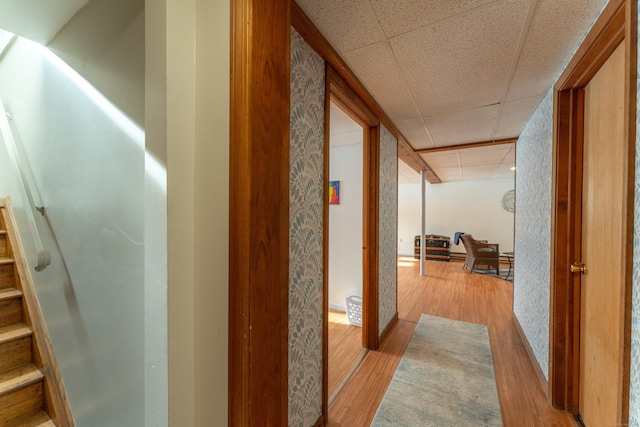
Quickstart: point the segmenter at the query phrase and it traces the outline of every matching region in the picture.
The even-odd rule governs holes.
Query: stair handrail
[[[10,160],[18,178],[20,192],[25,204],[25,213],[29,224],[32,230],[32,234],[37,254],[37,264],[34,269],[39,272],[43,270],[49,265],[51,260],[50,253],[45,246],[42,240],[40,226],[36,220],[35,211],[44,216],[44,206],[28,160],[23,150],[19,150],[12,133],[10,122],[13,119],[11,114],[7,113],[1,100],[0,101],[0,133],[5,143]]]

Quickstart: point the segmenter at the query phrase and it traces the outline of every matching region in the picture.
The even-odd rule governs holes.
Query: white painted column
[[[425,257],[426,251],[426,241],[425,237],[426,231],[426,211],[425,207],[426,203],[426,197],[425,172],[423,169],[420,173],[421,179],[421,197],[420,214],[421,218],[420,237],[420,275],[422,276],[426,275]]]

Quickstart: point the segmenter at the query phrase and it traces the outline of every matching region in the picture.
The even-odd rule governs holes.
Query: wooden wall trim
[[[286,425],[288,421],[288,370],[289,210],[290,66],[290,2],[270,0],[233,0],[231,7],[231,67],[230,172],[229,281],[229,425],[238,426],[269,425]]]
[[[363,320],[362,330],[363,346],[368,349],[377,350],[379,343],[379,336],[378,332],[379,324],[378,314],[379,310],[378,292],[379,282],[379,196],[380,166],[380,123],[376,114],[370,110],[344,79],[327,62],[326,69],[326,80],[330,95],[330,100],[337,104],[355,121],[363,127],[363,246]]]
[[[422,170],[427,171],[426,175],[430,183],[441,183],[440,179],[421,157],[414,152],[407,140],[366,89],[353,72],[307,16],[296,2],[292,0],[291,23],[296,30],[323,59],[332,66],[337,73],[378,118],[385,127],[398,140],[399,148],[398,152],[401,159],[418,172]]]
[[[365,129],[364,135],[363,166],[364,181],[363,186],[364,191],[363,198],[363,303],[363,347],[372,350],[377,350],[379,345],[379,203],[380,159],[380,128],[376,126]]]
[[[569,273],[570,266],[580,253],[580,243],[577,239],[581,232],[581,223],[582,143],[583,91],[556,92],[554,100],[554,117],[558,118],[554,130],[553,197],[551,235],[551,270],[550,274],[551,288],[549,378],[549,395],[553,404],[558,407],[574,412],[578,411],[578,404],[576,392],[578,385],[579,342],[578,338],[579,318],[574,315],[580,312],[579,278]]]
[[[496,140],[474,142],[466,144],[459,144],[432,148],[415,150],[415,153],[420,154],[426,154],[438,152],[458,150],[483,147],[502,145],[509,144],[516,144],[518,138],[509,138]]]
[[[514,324],[519,335],[522,341],[528,356],[530,360],[543,391],[545,392],[545,396],[548,398],[548,382],[538,362],[527,338],[525,334],[519,321],[514,313],[512,313]]]
[[[365,128],[379,125],[380,121],[379,119],[351,88],[341,76],[337,73],[333,67],[327,64],[326,70],[327,81],[330,88],[330,94],[334,101],[343,107],[344,112],[355,121]]]
[[[324,134],[324,142],[323,149],[324,153],[323,206],[323,303],[323,325],[322,358],[323,362],[322,375],[322,412],[324,419],[328,419],[328,401],[329,397],[328,370],[329,353],[328,349],[329,335],[329,317],[328,308],[329,300],[328,296],[329,290],[329,278],[328,274],[329,268],[329,202],[330,152],[330,129],[331,87],[327,78],[325,77]],[[325,63],[325,76],[328,76],[330,67],[329,65]]]
[[[565,90],[585,86],[601,66],[625,37],[625,0],[610,0],[598,19],[576,52],[555,84],[555,90]]]
[[[638,0],[625,0],[625,28],[626,58],[625,85],[628,89],[625,95],[629,99],[625,99],[625,138],[627,142],[627,162],[625,166],[627,179],[625,192],[628,203],[627,209],[628,213],[626,222],[623,226],[623,232],[627,239],[625,247],[627,256],[625,262],[624,268],[627,285],[625,289],[623,311],[624,330],[623,335],[624,345],[627,350],[623,352],[622,371],[623,384],[619,385],[622,387],[621,398],[625,403],[621,409],[621,419],[629,421],[629,407],[631,367],[631,348],[633,288],[632,282],[633,274],[633,252],[634,219],[635,197],[636,164],[637,100],[638,26]]]

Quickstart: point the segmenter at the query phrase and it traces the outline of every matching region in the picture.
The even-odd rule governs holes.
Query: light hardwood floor
[[[463,273],[461,262],[445,262],[427,261],[427,275],[420,278],[418,262],[412,258],[401,257],[398,264],[398,308],[399,320],[378,350],[369,352],[359,367],[329,407],[328,426],[363,427],[369,425],[422,313],[487,325],[489,333],[497,384],[505,427],[554,427],[577,426],[572,416],[549,405],[515,326],[512,315],[513,293],[512,282],[479,274]]]
[[[330,400],[340,385],[360,359],[366,350],[362,347],[362,331],[360,327],[348,324],[346,313],[333,310],[329,310],[329,330],[328,337],[329,353],[328,376],[328,395]]]

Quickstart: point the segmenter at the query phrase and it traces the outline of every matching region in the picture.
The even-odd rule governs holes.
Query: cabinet
[[[450,237],[430,234],[431,235],[425,235],[426,244],[425,251],[425,259],[430,260],[434,260],[447,262],[450,261]],[[416,235],[414,242],[414,259],[420,259],[420,236]]]

